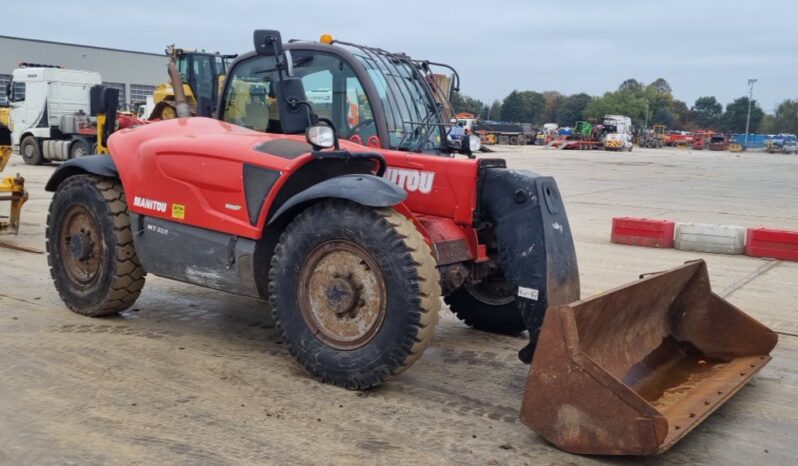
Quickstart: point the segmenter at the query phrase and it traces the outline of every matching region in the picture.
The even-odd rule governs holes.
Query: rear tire
[[[72,159],[81,157],[86,156],[91,154],[92,144],[88,139],[78,137],[80,138],[76,138],[71,142],[69,150],[69,158]]]
[[[453,313],[468,326],[478,330],[507,335],[522,333],[526,328],[516,303],[515,293],[507,291],[497,292],[495,287],[487,288],[481,285],[472,286],[464,285],[444,298]]]
[[[45,160],[42,155],[42,148],[40,143],[34,136],[28,135],[23,138],[20,144],[20,153],[26,165],[39,165],[43,164]]]
[[[276,324],[291,353],[307,372],[320,381],[351,389],[365,389],[374,387],[413,364],[431,342],[439,315],[441,291],[435,261],[426,242],[409,220],[391,208],[373,209],[339,199],[314,205],[297,216],[282,234],[271,262],[269,292]]]
[[[145,281],[145,273],[137,257],[134,246],[125,196],[119,180],[90,175],[77,175],[69,178],[60,185],[52,199],[47,219],[46,240],[49,267],[56,288],[62,300],[73,311],[79,314],[94,317],[113,315],[130,307],[138,297]]]

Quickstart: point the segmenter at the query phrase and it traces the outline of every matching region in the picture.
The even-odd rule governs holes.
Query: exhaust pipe
[[[176,114],[178,118],[191,117],[191,109],[187,101],[183,87],[182,78],[173,60],[168,65],[168,72],[175,96],[176,110]]]

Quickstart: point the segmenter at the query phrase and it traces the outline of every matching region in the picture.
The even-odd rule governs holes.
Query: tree
[[[663,78],[658,78],[647,86],[646,89],[655,93],[659,94],[668,95],[672,95],[672,91],[671,87],[667,81]]]
[[[513,90],[503,101],[501,105],[501,120],[508,121],[521,121],[524,115],[524,104],[522,95],[517,90]]]
[[[543,122],[555,122],[557,118],[557,111],[562,104],[565,98],[563,95],[555,91],[544,91],[543,94],[544,102],[544,106],[542,118]]]
[[[727,105],[724,113],[721,118],[721,126],[723,130],[736,133],[745,133],[746,121],[749,104],[749,97],[740,97],[733,102]],[[751,111],[749,133],[756,133],[765,114],[757,102],[753,99],[751,107]]]
[[[778,105],[774,117],[772,132],[798,134],[798,100],[787,99]]]
[[[573,126],[578,121],[584,120],[586,118],[583,114],[587,106],[593,98],[590,95],[583,93],[572,95],[564,98],[562,103],[558,109],[557,112],[555,121],[561,126]]]
[[[670,111],[666,107],[662,107],[656,111],[653,115],[651,119],[650,124],[661,124],[667,127],[673,127],[673,117]]]
[[[612,114],[629,116],[632,120],[634,125],[638,126],[642,126],[645,119],[646,106],[645,99],[637,97],[634,93],[618,91],[605,93],[602,97],[593,99],[584,109],[583,116],[586,118],[592,117],[601,120],[605,115]]]
[[[718,128],[720,124],[720,119],[723,112],[723,106],[718,102],[714,96],[704,96],[697,99],[694,105],[690,110],[690,118],[698,128],[707,129],[711,129]]]
[[[486,112],[485,117],[490,120],[491,119],[496,120],[501,118],[502,104],[500,100],[494,100],[494,101]]]
[[[451,99],[451,103],[455,113],[471,113],[478,116],[485,106],[484,103],[477,99],[465,95],[458,92],[454,92]]]
[[[695,129],[695,125],[691,118],[691,113],[685,102],[673,98],[670,103],[669,110],[673,118],[672,125],[671,127],[686,130],[690,130]]]
[[[502,104],[501,119],[505,121],[516,122],[524,122],[537,123],[542,119],[545,106],[545,100],[542,94],[534,91],[527,91],[519,92],[515,90],[504,99]]]
[[[621,92],[629,92],[638,93],[642,91],[644,87],[643,84],[635,79],[629,79],[626,80],[619,86],[618,91]]]

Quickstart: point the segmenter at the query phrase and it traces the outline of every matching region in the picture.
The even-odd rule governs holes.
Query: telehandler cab
[[[530,342],[518,355],[532,366],[521,419],[558,447],[581,453],[650,454],[662,451],[725,401],[766,363],[777,336],[710,292],[703,263],[692,263],[581,302],[578,271],[570,226],[555,179],[506,168],[504,160],[471,158],[479,143],[475,136],[451,142],[440,84],[432,75],[433,64],[380,50],[332,40],[282,43],[279,32],[259,30],[254,33],[255,51],[238,57],[228,71],[215,118],[179,118],[116,132],[109,140],[111,157],[86,157],[63,163],[46,185],[54,193],[47,224],[48,258],[56,288],[69,309],[91,317],[115,314],[131,306],[143,288],[146,273],[269,300],[282,338],[297,361],[316,379],[355,390],[373,387],[413,365],[433,338],[442,296],[456,315],[477,329],[506,333],[529,332]],[[701,365],[700,378],[685,382],[684,374]],[[621,426],[610,418],[616,412],[624,415]],[[723,391],[724,395],[703,398],[710,390]]]

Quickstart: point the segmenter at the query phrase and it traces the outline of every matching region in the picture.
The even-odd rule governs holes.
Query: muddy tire
[[[421,235],[407,218],[390,208],[373,209],[339,199],[315,204],[296,217],[282,235],[274,253],[269,274],[269,294],[277,327],[290,352],[309,374],[321,381],[350,389],[365,389],[374,387],[413,364],[431,342],[439,316],[441,291],[435,261]]]
[[[494,286],[472,285],[465,285],[459,288],[444,298],[453,313],[467,325],[475,329],[500,334],[511,335],[520,333],[526,329],[516,303],[514,290],[502,289],[508,286],[500,282]]]
[[[42,165],[45,161],[42,154],[42,148],[40,142],[34,137],[30,135],[24,137],[20,143],[20,153],[26,165]]]
[[[46,242],[50,271],[56,288],[62,300],[73,312],[93,317],[112,315],[129,308],[138,297],[145,281],[145,273],[138,259],[134,248],[128,210],[123,190],[119,180],[91,175],[77,175],[69,178],[60,185],[51,202],[47,221]]]

